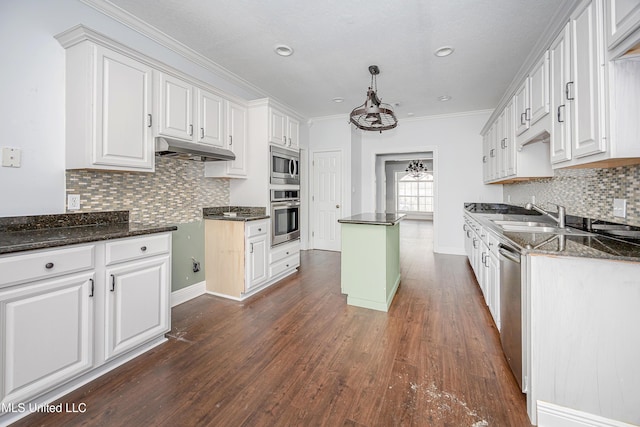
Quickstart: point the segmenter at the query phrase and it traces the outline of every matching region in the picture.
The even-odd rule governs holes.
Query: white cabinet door
[[[491,180],[491,173],[489,159],[489,153],[490,149],[489,142],[489,132],[483,136],[483,154],[482,158],[483,166],[483,179],[486,184]]]
[[[500,287],[499,258],[492,252],[486,257],[488,274],[488,283],[490,299],[489,306],[491,314],[499,331],[501,329],[500,316]]]
[[[602,63],[603,59],[602,45],[598,28],[599,17],[598,2],[594,0],[578,11],[571,19],[571,78],[568,89],[568,99],[572,100],[572,156],[579,157],[604,152],[606,147],[602,138],[601,109],[605,103],[600,89],[604,87],[602,77],[604,67]]]
[[[228,143],[228,148],[233,151],[236,157],[235,161],[227,162],[227,170],[229,175],[236,176],[247,176],[247,170],[247,112],[246,108],[231,102],[227,102],[227,115]]]
[[[161,72],[159,80],[160,99],[159,114],[160,112],[158,134],[186,141],[194,141],[193,88],[189,83]]]
[[[170,269],[170,256],[164,256],[141,261],[127,263],[120,266],[108,269],[106,273],[105,324],[105,359],[108,360],[168,331],[170,327],[169,299]]]
[[[287,144],[287,134],[286,136],[287,128],[287,118],[285,114],[271,107],[269,110],[270,119],[269,134],[270,136],[269,141],[276,144],[285,145]]]
[[[567,24],[565,28],[553,42],[549,50],[551,101],[553,113],[550,142],[550,157],[551,163],[556,163],[565,161],[571,159],[571,109],[572,103],[566,99],[566,87],[570,77],[570,24]]]
[[[97,51],[96,83],[95,131],[92,163],[96,165],[125,167],[135,169],[152,170],[154,158],[153,133],[151,127],[152,95],[152,69],[136,60],[98,46]]]
[[[605,6],[605,28],[608,48],[613,48],[636,29],[640,26],[640,2],[637,0],[608,0],[604,2]]]
[[[287,117],[287,146],[293,148],[299,148],[299,122],[291,117]]]
[[[198,136],[197,141],[204,144],[221,147],[225,146],[224,117],[224,102],[223,98],[201,89],[197,89],[198,107]]]
[[[503,125],[503,136],[504,140],[502,161],[503,163],[504,177],[508,177],[516,174],[516,142],[514,126],[514,103],[513,99],[506,105],[504,112]]]
[[[2,403],[13,402],[26,402],[35,395],[48,390],[78,375],[91,368],[93,364],[93,319],[93,295],[94,275],[92,271],[10,288],[0,291],[0,353],[1,369],[0,399]]]
[[[267,237],[266,234],[259,236],[247,239],[247,253],[246,258],[247,268],[246,287],[245,291],[248,291],[252,288],[266,281],[268,277],[267,263],[268,259],[268,252]]]
[[[529,129],[529,120],[528,120],[530,112],[529,105],[529,80],[527,77],[516,92],[514,100],[516,111],[516,136],[520,135]]]
[[[545,52],[543,56],[534,67],[529,76],[530,93],[529,100],[530,113],[528,117],[530,126],[534,124],[549,113],[550,104],[549,95],[549,53]]]

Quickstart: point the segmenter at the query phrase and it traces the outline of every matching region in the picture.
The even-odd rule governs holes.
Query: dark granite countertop
[[[469,204],[465,204],[465,211],[470,214],[483,227],[493,232],[500,241],[517,247],[524,254],[595,258],[636,262],[640,262],[640,245],[637,241],[625,240],[606,235],[592,228],[594,224],[602,221],[567,215],[567,230],[564,234],[546,233],[514,232],[505,231],[492,221],[500,220],[547,222],[554,226],[550,219],[530,211],[522,213],[508,213],[492,212],[488,209],[483,209],[479,214],[467,208]],[[500,211],[505,212],[504,204]]]
[[[237,221],[241,221],[245,222],[248,221],[252,221],[270,218],[270,216],[266,215],[257,215],[237,214],[236,216],[214,215],[206,215],[202,217],[206,220],[214,220]]]
[[[0,255],[32,250],[49,248],[150,234],[172,231],[177,230],[177,226],[163,225],[152,225],[128,222],[128,211],[104,212],[7,217],[0,218]]]
[[[359,224],[378,225],[391,226],[396,224],[406,216],[405,214],[396,214],[374,213],[363,213],[344,218],[338,220],[339,223],[352,224]]]

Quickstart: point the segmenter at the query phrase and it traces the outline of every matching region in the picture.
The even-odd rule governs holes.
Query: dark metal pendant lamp
[[[406,170],[406,172],[410,174],[411,176],[415,178],[419,178],[423,176],[423,174],[427,173],[428,171],[427,167],[424,164],[421,160],[414,160],[409,163],[409,164]]]
[[[391,105],[383,103],[377,95],[377,84],[376,77],[380,72],[378,65],[372,65],[368,68],[371,75],[371,85],[368,89],[367,94],[367,98],[364,104],[353,109],[350,115],[350,122],[360,129],[367,131],[380,131],[396,128],[398,122]]]

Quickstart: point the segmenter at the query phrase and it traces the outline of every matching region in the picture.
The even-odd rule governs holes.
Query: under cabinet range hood
[[[202,144],[197,144],[173,139],[164,137],[157,137],[155,140],[155,152],[157,156],[175,158],[185,160],[193,160],[206,162],[209,161],[231,161],[236,159],[235,155],[232,151],[225,149]]]

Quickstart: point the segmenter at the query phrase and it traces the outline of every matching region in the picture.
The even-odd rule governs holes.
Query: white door
[[[342,191],[342,153],[338,151],[314,153],[312,166],[313,172],[313,182],[312,205],[313,218],[312,235],[313,246],[315,249],[340,251],[341,247],[340,230],[337,220],[341,217]]]

